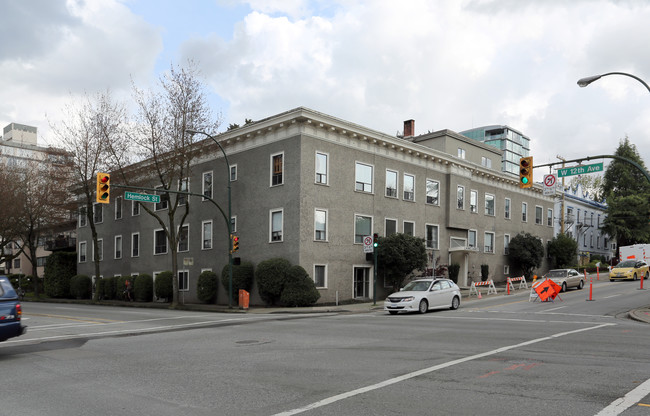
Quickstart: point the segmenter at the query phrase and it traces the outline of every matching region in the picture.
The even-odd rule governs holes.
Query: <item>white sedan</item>
[[[392,294],[387,297],[384,303],[384,310],[392,314],[396,314],[401,311],[404,312],[412,312],[417,311],[421,313],[425,313],[429,310],[442,308],[459,309],[461,297],[460,289],[453,281],[446,279],[419,279],[411,281],[403,288],[398,292]]]

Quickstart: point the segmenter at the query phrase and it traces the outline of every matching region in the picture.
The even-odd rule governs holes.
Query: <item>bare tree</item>
[[[85,215],[91,230],[93,247],[95,274],[97,279],[101,276],[99,247],[98,236],[94,221],[97,210],[103,209],[101,204],[95,204],[96,176],[98,172],[109,172],[129,163],[128,138],[126,131],[128,117],[124,103],[113,100],[109,90],[90,97],[86,94],[81,101],[73,101],[64,108],[65,115],[64,120],[60,125],[53,125],[52,128],[59,141],[70,155],[73,177],[81,215]]]
[[[144,160],[136,174],[124,180],[143,186],[153,183],[155,188],[161,188],[163,200],[157,210],[142,204],[143,209],[157,220],[163,230],[169,247],[168,251],[171,256],[173,279],[173,293],[172,306],[177,305],[179,296],[178,271],[178,245],[180,240],[186,237],[184,223],[190,211],[190,198],[186,195],[164,191],[187,191],[193,161],[204,149],[205,142],[185,132],[188,128],[215,131],[220,123],[214,120],[204,93],[205,87],[199,80],[195,65],[190,61],[187,67],[171,67],[170,71],[159,79],[160,90],[145,91],[134,87],[134,95],[138,109],[133,143],[139,148],[139,154]]]
[[[20,213],[20,207],[16,202],[18,199],[18,192],[20,188],[20,182],[11,177],[10,172],[5,163],[0,163],[0,264],[10,265],[12,260],[20,253],[12,250],[14,242],[17,238],[17,224]]]

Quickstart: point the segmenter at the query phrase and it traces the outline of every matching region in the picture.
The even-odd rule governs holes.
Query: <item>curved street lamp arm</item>
[[[644,85],[650,93],[650,86],[640,78],[634,75],[628,73],[620,72],[610,72],[608,73],[582,78],[576,83],[581,87],[585,87],[595,81],[596,81],[602,77],[612,75],[622,75],[630,77],[635,79]]]

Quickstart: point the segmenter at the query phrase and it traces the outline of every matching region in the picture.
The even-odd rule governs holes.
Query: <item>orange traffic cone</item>
[[[478,299],[482,299],[481,292],[479,291],[481,290],[477,291],[478,295]]]

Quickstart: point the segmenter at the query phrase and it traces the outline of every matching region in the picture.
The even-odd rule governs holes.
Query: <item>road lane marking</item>
[[[561,306],[559,307],[558,307],[546,310],[547,311],[539,312],[540,313],[548,313],[548,312],[564,308],[567,306]]]
[[[603,299],[607,299],[623,295],[621,294],[616,294],[608,296],[601,298]]]
[[[650,378],[624,396],[615,400],[608,406],[594,416],[615,416],[620,414],[643,398],[650,393]]]
[[[504,352],[518,348],[574,334],[616,325],[612,323],[599,324],[600,325],[563,332],[513,345],[503,347],[490,351],[454,360],[392,378],[375,384],[346,392],[312,403],[302,407],[278,413],[272,416],[291,416],[328,405],[342,400],[383,388],[398,383],[420,376],[428,374],[442,369]]]

